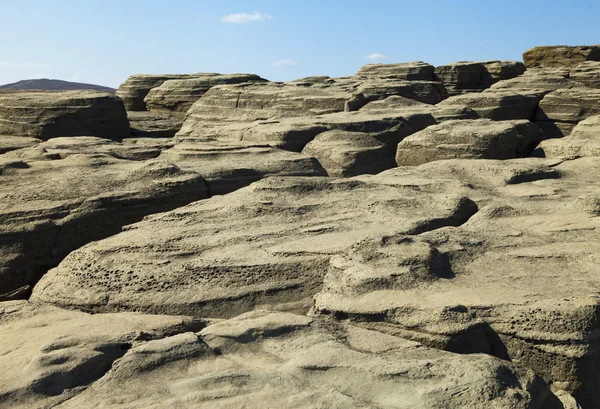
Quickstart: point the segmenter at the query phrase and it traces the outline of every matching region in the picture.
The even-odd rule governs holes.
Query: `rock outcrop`
[[[539,46],[528,50],[523,53],[523,60],[527,68],[541,67],[548,68],[574,68],[581,63],[585,61],[600,61],[600,46]]]
[[[406,138],[398,144],[396,155],[396,161],[399,166],[406,165],[412,166],[443,159],[463,158],[486,159],[509,159],[527,156],[543,138],[541,130],[534,124],[528,121],[493,121],[485,119],[477,120],[458,120],[444,122],[438,125],[431,126]]]
[[[535,151],[535,155],[549,158],[568,157],[600,156],[600,115],[596,115],[579,122],[570,135],[563,138],[550,139],[542,142]]]
[[[487,62],[458,62],[442,66],[436,67],[435,72],[436,77],[444,83],[449,95],[456,95],[468,92],[476,92],[488,88],[493,84],[499,81],[517,77],[525,72],[525,67],[521,62],[505,61],[489,61]]]
[[[578,65],[578,66],[571,70],[570,77],[572,80],[591,88],[600,88],[600,61],[587,61]]]
[[[385,64],[369,64],[362,67],[358,70],[356,77],[375,78],[381,78],[401,80],[411,80],[434,81],[434,67],[427,63],[420,61],[409,63]]]
[[[61,136],[95,136],[113,139],[129,136],[129,124],[123,103],[120,98],[104,93],[93,91],[6,91],[0,93],[0,135],[22,136],[36,138],[44,140]]]
[[[144,98],[144,102],[148,110],[155,112],[169,113],[182,118],[193,104],[212,87],[216,85],[233,84],[252,82],[265,82],[268,81],[256,75],[248,74],[231,74],[229,75],[206,75],[202,77],[187,79],[173,79],[165,81],[160,85],[151,89]]]
[[[180,130],[183,122],[181,118],[175,116],[167,113],[160,113],[144,111],[128,111],[128,118],[130,123],[131,135],[141,137],[174,137],[176,133]]]
[[[126,81],[121,84],[115,94],[122,99],[127,111],[146,111],[147,109],[144,99],[152,88],[158,87],[168,80],[184,79],[199,78],[197,77],[219,75],[215,73],[208,73],[204,74],[138,74],[130,76]]]
[[[580,121],[592,116],[600,114],[600,90],[596,89],[582,88],[572,88],[570,89],[560,89],[546,95],[540,103],[535,119],[540,126],[546,133],[548,137],[560,137],[569,135],[573,129]]]

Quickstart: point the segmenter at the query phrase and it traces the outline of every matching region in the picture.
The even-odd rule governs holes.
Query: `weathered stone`
[[[452,64],[436,67],[435,74],[445,85],[449,95],[456,95],[468,92],[477,92],[490,87],[494,83],[499,81],[517,77],[525,72],[525,68],[523,64],[519,62],[507,61],[488,61],[486,62],[457,62]]]
[[[141,74],[131,75],[126,81],[121,84],[115,94],[122,99],[127,111],[147,111],[144,99],[151,89],[159,86],[168,80],[179,79],[187,79],[217,75],[216,73],[208,73],[204,74]]]
[[[18,136],[0,135],[0,155],[10,151],[25,148],[30,147],[42,142],[40,139],[34,138],[24,137]]]
[[[415,62],[391,64],[369,64],[362,67],[357,72],[356,77],[395,79],[396,80],[411,80],[434,81],[434,67],[431,65],[421,61]]]
[[[394,153],[393,149],[368,134],[358,132],[336,131],[328,131],[320,134],[305,146],[302,153],[316,157],[326,170],[329,176],[340,176],[345,177],[363,174],[375,174],[395,166]]]
[[[206,182],[210,196],[226,194],[266,177],[271,176],[326,176],[327,174],[317,160],[310,156],[274,148],[268,145],[253,144],[241,142],[229,144],[190,140],[177,144],[174,148],[164,151],[159,158],[176,164],[182,170],[195,172],[201,175]]]
[[[271,177],[227,195],[204,200],[168,213],[148,218],[143,222],[126,227],[123,233],[90,244],[73,252],[56,268],[47,273],[35,288],[31,299],[93,311],[129,310],[173,313],[215,317],[229,317],[264,303],[282,304],[300,301],[309,297],[321,286],[323,267],[331,255],[343,250],[361,238],[398,231],[420,232],[446,225],[460,225],[476,211],[476,205],[459,195],[421,193],[412,187],[400,188],[351,180],[333,180],[326,178],[289,178]],[[127,275],[125,271],[135,271],[134,275]]]
[[[500,81],[492,85],[489,89],[496,90],[512,90],[517,92],[521,92],[525,90],[530,91],[538,91],[548,93],[560,89],[581,87],[578,83],[570,79],[568,72],[546,69],[529,69],[521,76],[510,79]]]
[[[548,137],[560,137],[569,135],[574,127],[578,122],[591,116],[600,114],[600,90],[596,89],[578,88],[560,89],[550,93],[545,96],[540,103],[535,120],[544,130]]]
[[[523,60],[527,68],[540,67],[548,67],[552,68],[559,67],[564,67],[573,68],[585,61],[600,61],[600,46],[539,46],[528,50],[523,55]]]
[[[460,356],[446,352],[423,347],[415,343],[345,324],[325,323],[286,313],[256,311],[205,327],[197,336],[191,332],[148,342],[132,348],[116,363],[107,375],[61,405],[65,409],[105,405],[107,401],[116,409],[136,407],[219,408],[315,408],[350,409],[383,407],[390,408],[426,408],[455,407],[513,409],[557,409],[563,405],[539,377],[508,362],[484,355]],[[207,345],[215,353],[206,352]]]
[[[396,161],[399,166],[408,165],[412,166],[443,159],[464,158],[491,159],[507,159],[523,157],[528,155],[542,139],[542,133],[536,125],[526,120],[508,121],[494,121],[485,119],[477,120],[463,120],[447,121],[440,124],[431,126],[406,138],[398,144],[396,155]]]
[[[38,138],[44,140],[61,136],[96,136],[106,138],[118,139],[129,135],[129,123],[122,101],[117,97],[104,93],[92,91],[13,91],[11,92],[0,92],[0,134]]]
[[[183,121],[181,118],[165,113],[161,113],[142,111],[129,111],[128,114],[131,130],[131,134],[134,136],[151,137],[173,137],[181,128]]]
[[[65,310],[49,306],[36,306],[24,301],[0,302],[0,369],[3,375],[0,379],[0,404],[7,408],[42,408],[53,407],[77,395],[88,385],[108,373],[114,362],[125,355],[132,346],[145,341],[151,341],[139,349],[155,340],[185,331],[198,331],[205,326],[204,322],[187,317],[177,317],[154,315],[144,315],[132,313],[90,315],[85,313]]]
[[[587,61],[578,65],[578,66],[571,70],[570,77],[572,80],[582,84],[587,87],[594,88],[600,88],[600,61]]]
[[[369,79],[361,83],[355,91],[352,97],[347,102],[345,106],[345,111],[355,111],[360,109],[369,102],[385,99],[390,96],[400,96],[428,104],[436,104],[446,98],[448,94],[444,85],[438,81],[409,81],[390,79],[379,79],[373,80]]]
[[[492,119],[497,121],[522,119],[531,120],[535,118],[539,102],[545,94],[541,92],[526,92],[522,91],[518,92],[511,90],[487,90],[479,93],[471,93],[453,96],[443,101],[437,105],[438,107],[459,109],[465,107],[470,109],[477,113],[480,118]]]
[[[588,118],[582,121],[575,127],[570,135],[563,138],[550,139],[542,142],[537,148],[534,153],[535,155],[549,158],[564,157],[593,156],[600,156],[600,115],[596,115]]]
[[[160,85],[151,89],[144,99],[147,109],[154,112],[159,112],[168,113],[182,118],[193,104],[201,97],[212,87],[217,85],[234,84],[249,82],[265,82],[268,81],[256,75],[248,74],[231,74],[227,75],[207,75],[199,78],[167,80]]]

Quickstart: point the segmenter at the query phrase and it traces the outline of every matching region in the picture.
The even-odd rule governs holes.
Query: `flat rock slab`
[[[249,74],[232,74],[220,75],[207,75],[197,78],[175,79],[171,79],[164,82],[160,85],[151,89],[143,100],[148,110],[155,112],[165,112],[179,117],[182,119],[191,106],[212,87],[217,85],[232,84],[251,82],[268,82],[257,75]]]
[[[348,180],[333,180],[326,178],[291,178],[270,177],[225,196],[214,197],[164,214],[146,218],[144,222],[126,227],[124,232],[105,240],[94,242],[73,252],[56,268],[47,273],[34,289],[32,299],[92,311],[109,311],[130,310],[218,317],[229,317],[264,303],[282,304],[300,301],[313,294],[320,288],[325,267],[330,256],[344,250],[355,242],[366,237],[394,232],[420,232],[446,225],[460,225],[476,211],[476,205],[459,195],[423,193],[411,186],[398,187]]]
[[[560,89],[550,93],[545,96],[540,103],[535,119],[543,128],[550,137],[560,137],[569,135],[572,131],[575,125],[588,117],[600,114],[600,90],[589,88],[573,88],[569,89]]]
[[[569,157],[600,156],[600,115],[596,115],[588,118],[580,122],[574,128],[571,134],[563,138],[551,139],[542,141],[534,153],[536,156],[540,156],[548,158]]]
[[[356,77],[396,79],[397,80],[411,80],[434,81],[434,67],[431,65],[422,61],[415,61],[417,62],[390,64],[369,64],[360,68],[356,74]]]
[[[578,65],[578,66],[571,70],[570,77],[572,80],[582,84],[587,87],[592,88],[600,88],[600,61],[587,61]]]
[[[467,108],[472,110],[477,113],[479,117],[498,121],[509,120],[516,120],[520,119],[531,120],[535,118],[540,100],[544,97],[545,93],[529,91],[529,92],[509,90],[487,90],[479,93],[471,93],[453,96],[439,103],[436,107],[458,109],[463,108]]]
[[[530,91],[541,91],[547,93],[560,89],[564,89],[581,87],[581,85],[569,78],[569,72],[555,69],[532,68],[527,70],[523,75],[510,79],[500,81],[494,84],[489,88],[492,90],[512,90],[518,92],[527,90]]]
[[[0,134],[31,137],[44,140],[61,136],[94,136],[112,139],[116,139],[129,136],[129,122],[121,99],[113,95],[92,91],[14,91],[10,92],[0,92]]]
[[[494,83],[499,81],[517,77],[525,72],[525,67],[522,62],[507,61],[467,62],[463,61],[441,66],[435,67],[435,74],[436,78],[444,83],[449,95],[457,95],[469,92],[478,92],[490,87]]]
[[[494,121],[487,119],[461,120],[447,121],[437,125],[433,125],[402,140],[398,145],[396,155],[396,161],[399,166],[406,165],[413,166],[436,160],[459,158],[488,159],[508,159],[522,157],[528,155],[542,139],[542,133],[536,125],[526,120],[514,121]]]
[[[368,134],[358,132],[336,131],[328,131],[318,135],[304,147],[302,153],[314,156],[325,168],[329,176],[344,177],[354,176],[362,174],[375,174],[396,166],[393,149]]]
[[[0,369],[3,375],[0,379],[0,404],[7,408],[42,408],[53,407],[77,395],[89,384],[100,378],[110,371],[114,361],[124,356],[130,347],[149,341],[171,336],[183,331],[197,331],[206,326],[204,322],[193,318],[129,313],[94,315],[47,306],[36,306],[24,301],[0,302]]]
[[[172,163],[155,159],[143,160],[149,153],[157,157],[161,149],[133,145],[129,147],[98,138],[59,138],[59,144],[37,148],[29,152],[13,151],[1,156],[0,161],[0,292],[5,297],[22,296],[48,268],[54,266],[69,252],[87,243],[119,232],[122,226],[140,220],[149,213],[165,211],[208,196],[205,181],[196,173],[182,170]],[[136,160],[123,158],[129,154]],[[83,146],[77,144],[78,140],[84,142]]]
[[[146,111],[147,109],[144,99],[152,88],[158,87],[168,80],[183,79],[187,79],[218,75],[217,73],[201,73],[197,74],[141,74],[131,75],[126,81],[121,84],[115,94],[122,99],[127,111]]]
[[[308,407],[347,408],[423,408],[448,407],[534,409],[563,407],[542,380],[508,362],[484,355],[460,356],[442,351],[425,348],[415,343],[345,324],[325,323],[291,314],[257,311],[208,326],[197,334],[191,332],[149,342],[130,349],[113,367],[107,375],[61,406],[65,409],[109,404],[114,409],[135,407],[154,408],[162,407],[193,408],[304,408]]]
[[[0,154],[4,154],[4,153],[33,146],[43,141],[41,139],[33,138],[18,136],[0,135]]]
[[[160,159],[175,163],[183,170],[196,172],[203,177],[207,185],[209,196],[226,194],[269,176],[328,176],[319,162],[313,156],[278,149],[268,145],[238,142],[228,144],[211,141],[199,141],[191,138],[162,153]]]
[[[527,68],[542,67],[548,67],[553,68],[562,67],[573,68],[585,61],[600,61],[600,46],[539,46],[528,50],[523,53],[523,60]]]

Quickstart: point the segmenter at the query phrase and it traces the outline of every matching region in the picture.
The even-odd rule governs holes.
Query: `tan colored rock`
[[[517,92],[512,90],[487,90],[479,93],[472,93],[457,95],[440,102],[437,106],[443,108],[452,108],[456,109],[465,108],[471,109],[477,113],[479,117],[498,121],[523,119],[530,120],[534,120],[539,103],[545,93],[532,91],[527,92],[521,91]]]
[[[183,118],[190,107],[212,87],[217,85],[232,84],[251,82],[265,82],[268,81],[256,75],[250,74],[229,74],[225,75],[208,75],[196,78],[178,79],[167,80],[160,85],[151,89],[145,97],[144,102],[148,110],[160,113],[168,113]]]
[[[550,93],[545,96],[540,103],[535,120],[544,130],[548,137],[560,137],[569,135],[577,123],[591,116],[600,114],[600,90],[596,89],[582,88],[574,88],[570,89],[560,89]]]
[[[442,66],[436,67],[435,74],[438,79],[443,82],[450,96],[457,95],[469,92],[477,92],[490,87],[494,83],[499,81],[517,77],[525,72],[525,67],[521,62],[507,61],[467,62],[462,61]]]
[[[144,111],[129,111],[128,114],[132,135],[142,137],[154,137],[169,138],[174,137],[176,133],[180,130],[183,122],[184,121],[180,118],[167,113],[160,113]]]
[[[566,157],[593,156],[600,156],[600,115],[596,115],[588,118],[582,121],[575,127],[570,135],[563,138],[545,140],[536,148],[535,155],[549,158]]]
[[[524,52],[523,59],[527,68],[540,67],[558,68],[562,67],[573,68],[585,61],[600,61],[600,46],[538,46]]]
[[[216,73],[201,73],[197,74],[141,74],[131,75],[126,81],[121,84],[115,94],[122,99],[127,111],[146,111],[147,109],[144,99],[150,90],[161,85],[167,80],[182,79],[187,79],[217,75]]]
[[[9,91],[0,93],[0,135],[24,136],[45,140],[56,137],[65,136],[94,136],[112,139],[116,139],[129,136],[129,123],[122,101],[117,97],[104,93],[93,91]]]
[[[570,77],[572,80],[582,84],[587,87],[594,88],[600,88],[600,61],[585,61],[578,65],[578,66],[571,70]]]
[[[433,125],[423,130],[407,137],[397,145],[396,161],[399,166],[407,165],[412,166],[438,160],[459,158],[490,159],[507,159],[523,157],[528,155],[542,139],[542,133],[536,125],[526,120],[510,121],[494,121],[488,119],[464,120],[447,121],[437,125]]]
[[[394,153],[393,149],[368,134],[358,132],[336,131],[329,131],[318,135],[304,147],[302,152],[307,155],[314,156],[326,170],[329,176],[344,177],[354,176],[362,174],[375,174],[395,166]]]
[[[362,67],[357,72],[356,77],[370,77],[403,80],[411,80],[434,81],[434,67],[431,65],[422,61],[391,64],[369,64]]]
[[[320,288],[325,265],[332,254],[338,253],[362,238],[398,231],[419,232],[445,225],[461,224],[476,211],[474,203],[459,195],[421,193],[412,187],[401,188],[349,180],[333,180],[326,178],[292,178],[270,177],[225,196],[214,197],[127,227],[124,232],[108,239],[92,243],[71,253],[59,266],[46,274],[34,289],[32,299],[92,311],[128,310],[176,313],[215,317],[229,317],[265,303],[278,304],[301,301]],[[81,265],[90,265],[83,272]]]
[[[263,311],[257,311],[208,326],[199,333],[201,342],[191,333],[149,342],[129,350],[105,377],[62,405],[64,409],[103,405],[109,400],[114,409],[135,407],[222,408],[304,408],[308,407],[345,408],[419,408],[454,407],[514,409],[559,409],[561,403],[540,378],[507,362],[483,355],[461,356],[427,348],[401,339],[343,324],[318,322],[301,316]],[[205,342],[217,355],[196,353]],[[165,355],[168,359],[168,365],[161,361]]]
[[[0,135],[0,154],[4,154],[4,153],[33,146],[41,142],[41,140],[36,138],[31,138],[18,136]]]
[[[132,346],[142,344],[138,349],[157,340],[184,331],[197,331],[205,326],[204,322],[190,317],[175,316],[145,315],[130,313],[89,315],[85,313],[65,310],[49,306],[37,306],[24,301],[0,303],[0,369],[3,375],[0,379],[0,403],[7,408],[42,408],[53,407],[72,398],[110,371],[115,361],[123,357]],[[162,352],[163,361],[166,354]]]

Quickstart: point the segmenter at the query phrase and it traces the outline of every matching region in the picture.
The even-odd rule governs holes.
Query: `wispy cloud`
[[[367,56],[365,57],[370,61],[375,62],[388,60],[390,58],[380,53],[374,53]]]
[[[68,79],[68,81],[74,82],[78,82],[80,80],[80,76],[81,75],[77,74],[73,76]]]
[[[297,66],[298,64],[296,61],[287,59],[283,59],[285,60],[280,60],[272,63],[273,66],[277,68],[287,68]]]
[[[49,68],[48,64],[43,64],[29,61],[27,62],[18,62],[12,61],[0,60],[0,69],[10,69],[29,70],[33,70],[43,68]]]
[[[245,24],[251,22],[260,21],[264,21],[272,19],[272,15],[261,13],[256,11],[251,14],[243,12],[234,14],[227,15],[221,18],[221,21],[227,23],[241,24]]]

